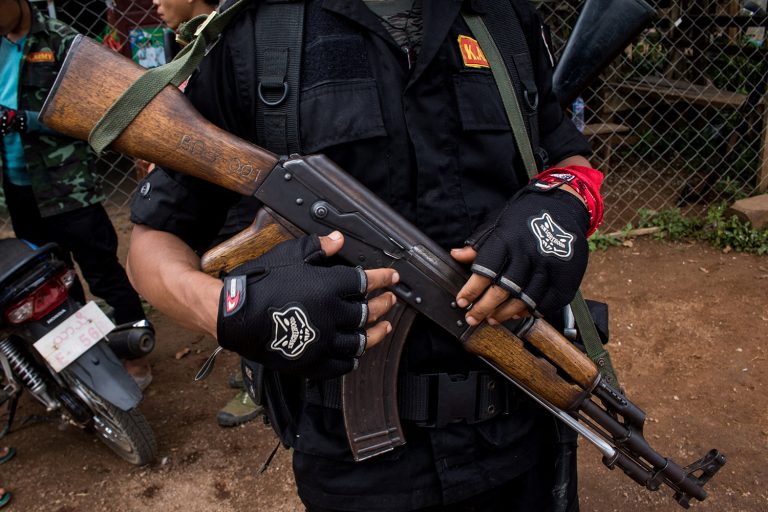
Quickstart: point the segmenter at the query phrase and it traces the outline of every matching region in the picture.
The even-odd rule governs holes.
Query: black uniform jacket
[[[460,15],[460,8],[483,13],[483,1],[424,0],[424,41],[415,67],[409,71],[406,56],[362,0],[324,0],[307,2],[301,76],[299,127],[302,153],[323,152],[445,248],[457,247],[488,216],[527,182],[499,94],[489,68],[468,65],[459,45],[459,36],[473,37]],[[523,400],[511,414],[470,426],[461,423],[440,429],[426,429],[406,424],[406,446],[365,463],[353,463],[348,451],[340,411],[306,403],[298,417],[294,462],[300,496],[309,502],[332,508],[395,511],[457,501],[501,484],[529,469],[538,459],[545,439],[538,426],[550,424],[534,406]],[[201,65],[186,90],[191,101],[209,120],[232,132],[255,142],[253,114],[257,99],[252,8],[238,17]],[[132,204],[132,221],[177,234],[199,252],[210,246],[222,225],[228,209],[238,197],[217,187],[159,168],[147,178],[151,186],[140,186]],[[553,163],[576,154],[589,155],[589,146],[562,112],[551,90],[551,62],[538,19],[525,0],[512,0],[524,26],[533,61],[540,100],[538,109],[541,145]],[[402,371],[459,373],[483,366],[451,339],[425,321],[416,323],[401,363]]]

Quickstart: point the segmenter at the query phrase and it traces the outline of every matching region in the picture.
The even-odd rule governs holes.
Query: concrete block
[[[735,215],[742,220],[750,223],[753,228],[758,230],[768,226],[768,193],[737,201],[726,210],[726,216]]]

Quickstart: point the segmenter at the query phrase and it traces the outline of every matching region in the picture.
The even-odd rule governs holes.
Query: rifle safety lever
[[[311,205],[310,210],[312,216],[315,220],[332,228],[342,231],[346,236],[350,236],[378,248],[388,256],[394,259],[401,259],[406,248],[394,239],[375,227],[357,212],[343,213],[324,200],[319,200]]]

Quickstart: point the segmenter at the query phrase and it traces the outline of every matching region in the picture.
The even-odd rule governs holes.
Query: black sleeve
[[[131,222],[174,234],[183,240],[198,253],[202,253],[212,245],[224,221],[228,209],[234,200],[232,193],[198,179],[158,167],[139,183],[130,203],[131,213]]]
[[[200,254],[215,242],[227,216],[227,212],[242,196],[223,188],[172,170],[158,167],[139,183],[131,202],[131,221],[174,234],[183,240]],[[186,87],[185,94],[200,113],[214,124],[232,133],[240,135],[245,131],[241,105],[237,92],[236,79],[233,71],[231,47],[227,37],[222,37],[203,60]]]
[[[553,165],[568,157],[576,155],[588,156],[592,153],[590,145],[584,136],[579,132],[560,106],[553,90],[553,55],[545,39],[543,26],[537,13],[529,6],[529,16],[524,16],[523,21],[531,54],[537,86],[539,93],[539,107],[538,111],[540,140],[540,145],[547,152],[549,159],[549,164]]]

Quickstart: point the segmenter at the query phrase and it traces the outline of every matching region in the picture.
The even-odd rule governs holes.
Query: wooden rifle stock
[[[377,197],[320,154],[294,158],[279,163],[277,156],[218,128],[200,116],[177,90],[169,86],[157,96],[112,145],[116,150],[198,177],[242,194],[253,195],[277,212],[262,211],[250,227],[205,255],[202,262],[205,271],[215,276],[262,254],[280,242],[307,232],[321,234],[337,228],[345,234],[345,243],[339,255],[348,262],[370,268],[389,266],[398,270],[402,280],[393,289],[403,303],[431,319],[461,341],[467,351],[476,354],[599,448],[608,467],[618,467],[639,483],[654,491],[663,483],[675,490],[677,502],[686,507],[690,498],[705,499],[704,485],[725,463],[725,457],[714,450],[685,468],[653,451],[641,434],[646,414],[600,378],[596,366],[550,325],[539,319],[527,319],[512,332],[504,326],[483,324],[471,329],[464,322],[464,312],[454,306],[454,298],[469,275],[450,256]],[[41,121],[57,131],[85,140],[96,122],[142,70],[135,63],[81,36],[75,41],[41,113]],[[342,390],[348,434],[355,457],[359,460],[390,450],[404,442],[396,411],[394,381],[401,348],[383,350],[384,342],[363,356],[359,370],[346,375]],[[381,398],[387,398],[386,408],[373,406],[378,419],[367,422],[360,415],[348,417],[348,410],[382,402]],[[391,314],[409,325],[414,313],[399,308]],[[358,392],[380,389],[380,394],[361,401]],[[392,331],[390,346],[404,342],[405,336]],[[384,359],[372,361],[373,353]]]
[[[178,89],[168,86],[155,97],[111,146],[114,150],[170,168],[183,170],[187,174],[212,182],[245,195],[252,195],[279,160],[276,155],[230,134],[209,122],[198,113]],[[87,140],[93,127],[112,104],[146,69],[84,36],[79,35],[74,40],[60,72],[40,113],[40,121],[61,133],[77,139]]]

